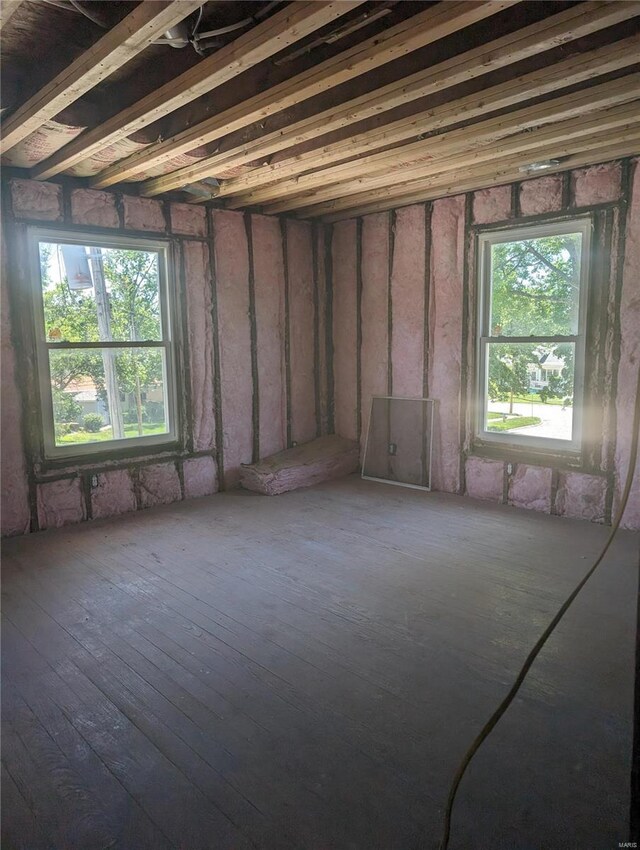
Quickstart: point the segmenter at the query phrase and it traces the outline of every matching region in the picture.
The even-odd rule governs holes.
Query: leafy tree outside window
[[[590,221],[584,219],[555,225],[534,226],[479,235],[481,278],[479,361],[478,436],[484,440],[573,449],[579,448],[581,385],[584,354],[585,284],[588,268]]]
[[[118,239],[101,244],[62,240],[56,233],[35,234],[38,257],[40,304],[37,321],[40,369],[43,374],[43,418],[47,451],[54,456],[121,447],[132,442],[165,442],[174,439],[173,384],[173,353],[171,343],[164,246],[132,244],[130,240]]]

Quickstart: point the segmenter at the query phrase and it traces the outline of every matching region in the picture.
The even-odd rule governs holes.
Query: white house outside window
[[[589,218],[482,233],[479,237],[480,310],[478,352],[478,393],[476,433],[481,441],[541,449],[579,451],[581,440],[587,289],[591,225]]]
[[[45,454],[50,457],[82,455],[130,447],[175,441],[175,376],[165,244],[120,238],[106,238],[35,230],[31,233],[36,285],[36,328]]]

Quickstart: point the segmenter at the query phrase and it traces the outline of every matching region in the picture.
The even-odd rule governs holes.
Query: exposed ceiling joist
[[[629,102],[640,95],[640,74],[632,74],[620,80],[614,80],[577,93],[570,94],[533,106],[528,106],[505,115],[409,144],[383,151],[268,186],[262,187],[233,197],[229,203],[230,208],[268,203],[280,198],[290,200],[292,196],[319,197],[323,200],[332,192],[346,194],[354,180],[375,180],[378,174],[387,174],[420,162],[428,162],[440,155],[462,150],[466,147],[490,144],[505,136],[535,128],[542,125],[563,120],[615,104]]]
[[[85,132],[32,170],[32,176],[38,179],[46,179],[63,171],[84,160],[118,140],[135,132],[212,90],[341,16],[360,4],[365,0],[327,0],[327,2],[294,2],[179,76],[120,112],[97,127]]]
[[[257,139],[176,170],[169,174],[145,181],[141,190],[144,195],[151,196],[183,187],[192,182],[250,162],[333,131],[451,87],[616,24],[640,14],[640,1],[630,2],[584,2],[527,27],[373,91]]]
[[[440,185],[433,189],[418,184],[412,189],[405,188],[404,191],[390,192],[381,200],[354,200],[354,204],[348,209],[324,215],[322,219],[326,224],[400,207],[493,186],[508,184],[515,182],[597,163],[606,162],[636,154],[640,145],[640,132],[636,137],[624,142],[610,144],[605,133],[585,140],[587,147],[593,143],[592,149],[574,152],[557,164],[552,164],[543,172],[535,174],[528,174],[522,170],[528,164],[523,160],[516,159],[498,164],[493,163],[493,167],[485,170],[477,170],[461,179],[457,175],[445,185]],[[550,159],[554,154],[542,151]]]
[[[25,0],[0,0],[0,30],[6,25],[17,10]]]
[[[425,110],[408,117],[297,156],[284,159],[270,167],[258,168],[240,177],[223,181],[217,193],[221,196],[241,193],[263,185],[289,178],[313,169],[324,168],[371,152],[381,148],[415,139],[419,136],[536,98],[636,64],[640,56],[640,35],[570,58],[503,83],[435,108]]]
[[[422,188],[432,188],[452,182],[452,173],[460,180],[466,172],[472,175],[493,168],[510,158],[527,163],[541,159],[566,157],[578,147],[582,150],[588,149],[587,139],[592,139],[594,148],[613,141],[620,143],[636,138],[640,132],[640,119],[638,115],[638,102],[605,110],[601,110],[588,117],[578,117],[531,132],[519,133],[487,147],[468,149],[434,161],[426,166],[411,168],[354,185],[351,192],[326,201],[304,205],[298,202],[296,212],[304,216],[315,216],[352,207],[355,202],[369,199],[384,198],[386,194],[400,191],[405,186],[419,182]],[[282,212],[283,203],[271,205],[268,212]]]
[[[176,156],[186,153],[236,130],[261,120],[438,40],[507,8],[519,0],[488,0],[488,2],[441,2],[334,57],[280,84],[177,134],[173,137],[153,145],[106,169],[92,182],[95,187],[102,188],[127,180]]]
[[[93,45],[13,113],[7,120],[3,121],[0,151],[5,152],[23,140],[48,120],[58,114],[129,61],[165,32],[202,5],[203,0],[143,0],[134,10]]]

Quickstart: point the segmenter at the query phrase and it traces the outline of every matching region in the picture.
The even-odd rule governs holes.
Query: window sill
[[[469,454],[478,457],[507,462],[522,463],[568,470],[569,471],[585,471],[582,452],[570,451],[557,451],[512,445],[491,443],[475,440]]]
[[[183,452],[184,448],[180,442],[175,440],[165,442],[146,444],[108,449],[107,448],[90,452],[77,454],[68,454],[44,458],[38,466],[38,470],[41,474],[70,468],[91,470],[92,468],[109,466],[113,462],[128,460],[132,461],[145,459],[151,456],[174,456]]]

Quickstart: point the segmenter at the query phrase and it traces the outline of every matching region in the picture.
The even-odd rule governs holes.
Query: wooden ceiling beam
[[[0,30],[7,24],[17,10],[25,0],[0,0]]]
[[[272,56],[362,4],[365,0],[326,0],[326,2],[293,2],[182,74],[107,120],[99,126],[85,132],[32,170],[32,176],[38,179],[46,179],[68,169],[122,138],[131,134],[225,83],[262,61]]]
[[[107,168],[96,177],[91,184],[97,188],[103,188],[132,178],[141,172],[159,165],[174,157],[188,152],[241,128],[265,119],[270,116],[425,46],[513,5],[517,0],[488,0],[488,2],[441,2],[296,76],[243,102]]]
[[[246,191],[319,168],[325,168],[372,152],[378,149],[408,141],[449,126],[476,118],[595,78],[599,76],[637,64],[640,56],[640,34],[614,43],[512,79],[483,91],[416,114],[303,154],[285,159],[271,166],[254,170],[245,175],[222,181],[218,194],[224,196]]]
[[[372,180],[379,173],[387,174],[408,167],[413,163],[432,159],[463,149],[468,145],[489,145],[509,135],[584,114],[599,109],[633,100],[640,95],[640,72],[578,92],[565,95],[534,106],[528,106],[501,116],[422,140],[369,155],[364,157],[232,196],[228,206],[232,208],[266,203],[306,193],[310,196],[336,190],[347,192],[346,181],[361,179]]]
[[[143,0],[134,10],[14,112],[11,116],[2,123],[2,137],[0,141],[0,151],[5,152],[20,142],[50,119],[58,114],[133,58],[169,29],[201,6],[204,0]]]
[[[640,14],[640,2],[592,2],[588,0],[548,18],[421,71],[268,134],[262,134],[255,140],[213,155],[168,174],[145,181],[141,190],[144,195],[151,196],[181,188],[190,183],[248,163],[375,116],[420,98],[426,97],[554,48],[626,20]]]
[[[326,223],[330,223],[392,209],[495,186],[509,184],[588,165],[606,162],[635,155],[640,145],[640,133],[637,138],[623,143],[607,144],[606,137],[600,134],[601,143],[588,150],[576,152],[564,159],[561,163],[551,166],[543,172],[527,173],[521,170],[526,163],[506,162],[498,166],[494,164],[494,170],[477,171],[467,178],[454,180],[447,185],[439,186],[435,189],[419,188],[389,195],[383,200],[374,200],[356,203],[349,209],[324,215],[321,220]]]
[[[314,216],[352,207],[360,198],[384,198],[387,194],[401,191],[405,185],[414,184],[418,181],[424,189],[450,182],[466,172],[473,173],[494,169],[508,159],[529,162],[544,159],[570,156],[576,149],[585,150],[587,145],[586,139],[597,139],[597,144],[601,145],[603,137],[609,144],[614,134],[616,143],[636,137],[640,131],[637,103],[600,111],[588,117],[576,118],[532,132],[521,133],[514,137],[510,137],[497,144],[479,150],[473,147],[430,163],[419,165],[394,174],[381,176],[375,181],[363,181],[350,192],[324,201],[315,200],[305,205],[299,200],[295,207],[297,215]],[[267,206],[264,211],[274,214],[284,212],[284,203]],[[290,211],[293,207],[293,202],[287,206]]]

